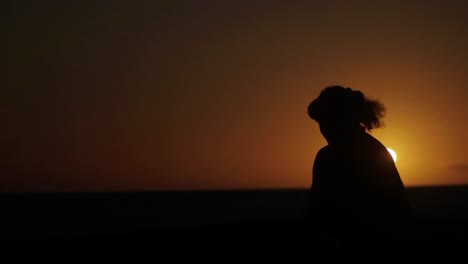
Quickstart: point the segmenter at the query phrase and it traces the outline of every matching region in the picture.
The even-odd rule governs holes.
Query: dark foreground
[[[15,258],[30,257],[59,257],[65,262],[75,261],[124,262],[133,263],[143,261],[156,262],[160,261],[189,260],[243,261],[248,259],[300,261],[304,259],[365,257],[377,254],[382,261],[390,257],[416,256],[419,260],[436,256],[463,258],[468,254],[468,186],[452,187],[425,187],[408,189],[413,209],[413,222],[404,235],[392,240],[369,240],[358,237],[348,242],[331,241],[319,236],[319,228],[312,226],[302,218],[307,200],[307,190],[277,190],[210,192],[79,193],[57,194],[3,194],[0,199],[3,207],[1,232],[5,248],[20,249],[21,254],[14,253]]]

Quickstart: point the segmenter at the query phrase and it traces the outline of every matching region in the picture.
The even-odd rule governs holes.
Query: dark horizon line
[[[298,187],[294,188],[281,188],[236,188],[226,189],[222,188],[218,189],[179,189],[157,190],[148,190],[144,189],[140,190],[125,190],[117,191],[119,190],[99,191],[47,191],[17,192],[13,191],[7,192],[0,192],[0,197],[15,196],[39,196],[82,195],[136,195],[167,194],[192,194],[203,193],[207,194],[210,193],[214,194],[229,193],[256,193],[287,192],[299,192],[308,191],[310,188],[302,188]],[[426,185],[418,185],[406,186],[406,189],[410,190],[419,189],[442,189],[446,188],[451,189],[468,188],[468,184],[446,184],[432,185],[428,184]]]

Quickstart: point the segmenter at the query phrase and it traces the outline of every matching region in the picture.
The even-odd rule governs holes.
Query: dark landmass
[[[114,193],[58,193],[36,194],[1,194],[2,216],[1,234],[4,244],[23,247],[32,246],[42,254],[66,253],[70,259],[90,258],[134,262],[140,260],[160,260],[166,257],[172,259],[196,260],[216,257],[219,261],[250,258],[298,260],[322,255],[337,256],[352,248],[352,253],[366,255],[380,250],[391,256],[410,254],[425,256],[438,253],[448,256],[464,256],[468,249],[468,186],[443,186],[437,187],[410,187],[408,191],[413,211],[413,222],[407,236],[399,241],[390,241],[386,243],[367,241],[365,249],[358,246],[359,237],[353,245],[339,245],[318,239],[315,229],[302,220],[307,201],[308,189],[186,192],[136,192]]]

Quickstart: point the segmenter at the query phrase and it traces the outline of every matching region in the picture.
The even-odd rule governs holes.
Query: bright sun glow
[[[388,151],[391,155],[394,161],[395,163],[397,159],[397,155],[396,153],[393,149],[389,148],[387,148]]]

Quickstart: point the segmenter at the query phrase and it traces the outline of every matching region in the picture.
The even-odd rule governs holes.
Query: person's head
[[[308,113],[309,117],[319,123],[321,132],[328,142],[335,140],[338,137],[343,136],[361,126],[369,131],[375,128],[381,127],[383,124],[382,120],[385,114],[385,109],[383,104],[376,100],[372,100],[365,97],[361,91],[351,89],[336,85],[327,87],[321,91],[320,95],[309,104],[308,109]]]

